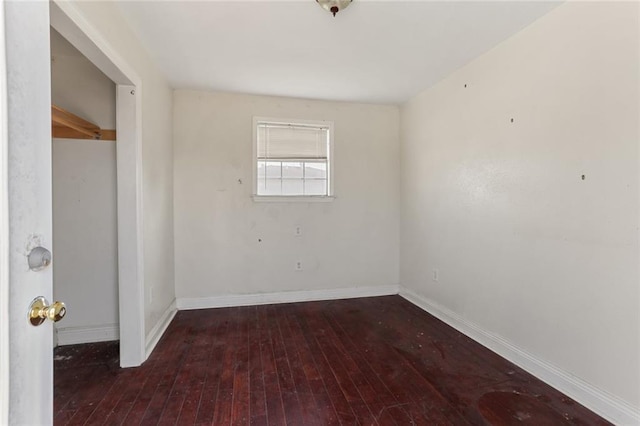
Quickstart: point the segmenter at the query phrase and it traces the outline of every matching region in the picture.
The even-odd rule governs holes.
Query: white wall
[[[174,92],[174,154],[176,290],[179,306],[182,299],[294,291],[374,287],[396,285],[398,277],[399,203],[399,112],[397,107],[179,90]],[[253,202],[252,197],[252,116],[280,117],[290,119],[328,120],[334,122],[335,188],[336,199],[332,202],[300,203]],[[303,271],[294,271],[296,261],[302,261]],[[294,232],[297,225],[302,227],[302,236],[296,237]]]
[[[127,24],[114,3],[110,2],[73,2],[73,7],[111,49],[110,53],[117,56],[127,63],[141,79],[142,107],[142,161],[144,258],[145,330],[148,339],[157,332],[153,329],[165,319],[164,315],[175,300],[173,246],[173,189],[172,128],[172,92],[166,81]]]
[[[539,360],[545,361],[629,407],[640,408],[639,227],[638,143],[639,139],[639,32],[637,3],[565,3],[518,34],[405,104],[401,111],[402,214],[401,219],[401,284],[431,303],[512,344]],[[439,282],[432,281],[433,269],[439,269]]]
[[[52,153],[53,193],[54,298],[67,304],[68,312],[63,322],[56,324],[60,344],[70,344],[113,339],[117,337],[118,307],[117,223],[116,200],[116,142],[54,138]],[[97,124],[104,129],[115,129],[115,84],[53,29],[51,35],[51,69],[52,103]]]
[[[85,141],[62,139],[53,139],[53,230],[55,263],[54,268],[54,298],[65,302],[69,309],[64,321],[57,324],[60,344],[70,344],[113,339],[117,336],[118,312],[118,283],[117,240],[115,142]],[[91,329],[82,331],[78,327]]]
[[[9,379],[10,375],[9,354],[9,274],[8,270],[9,264],[9,244],[7,236],[9,235],[8,194],[8,163],[7,100],[7,80],[4,76],[0,81],[0,371],[0,424],[9,423]],[[4,8],[0,6],[0,75],[7,76],[5,38]]]
[[[102,72],[56,31],[51,27],[51,55],[52,103],[69,111],[97,125],[103,129],[115,129],[116,123],[116,113],[115,84]],[[109,143],[115,145],[114,141]]]

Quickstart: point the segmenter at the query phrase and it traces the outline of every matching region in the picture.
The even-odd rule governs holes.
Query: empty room
[[[30,1],[2,0],[0,14],[0,425],[136,425],[640,425],[640,3],[633,1],[410,1],[394,0]]]

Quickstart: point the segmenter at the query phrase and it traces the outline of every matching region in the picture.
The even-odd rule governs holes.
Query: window
[[[275,199],[279,197],[299,197],[329,198],[332,194],[331,183],[331,144],[333,124],[329,122],[295,121],[272,119],[254,118],[255,178],[255,196]]]

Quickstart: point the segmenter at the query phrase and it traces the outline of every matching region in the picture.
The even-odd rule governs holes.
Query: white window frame
[[[255,202],[330,202],[335,198],[334,185],[334,172],[335,167],[334,152],[334,125],[333,121],[297,119],[288,119],[278,118],[253,116],[253,133],[252,186],[252,197]],[[297,124],[302,125],[319,126],[328,127],[329,141],[329,145],[327,163],[327,195],[257,195],[257,182],[258,178],[257,173],[258,164],[257,139],[258,135],[257,128],[259,123],[267,123],[287,125],[293,125]]]

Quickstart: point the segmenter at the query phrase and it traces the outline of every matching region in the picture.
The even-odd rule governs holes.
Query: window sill
[[[335,196],[280,196],[258,195],[253,195],[252,198],[254,202],[285,202],[298,203],[302,202],[304,203],[327,202],[331,202],[335,200]]]

